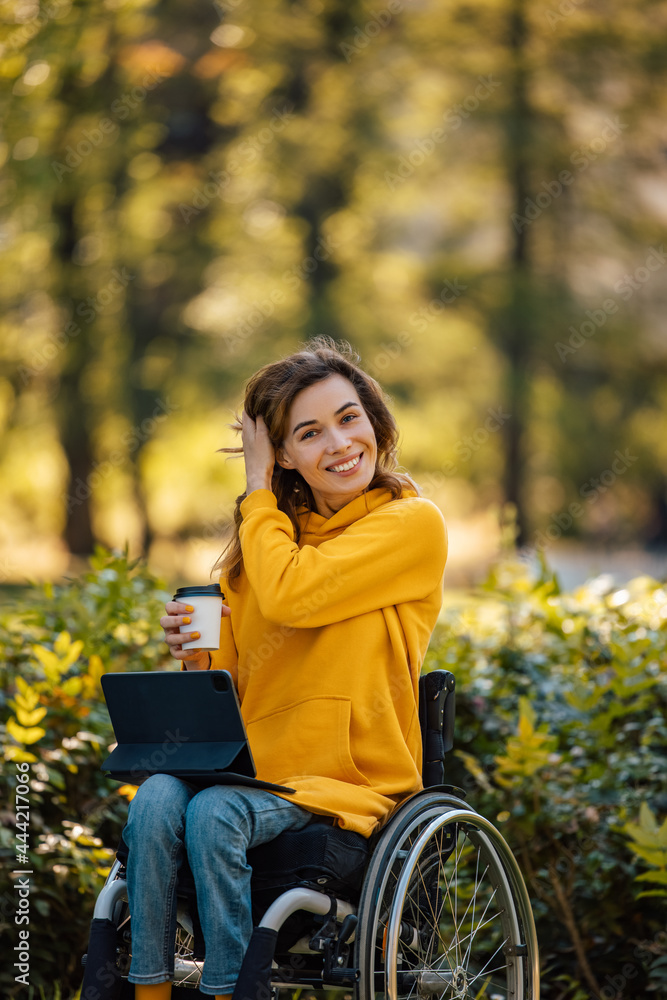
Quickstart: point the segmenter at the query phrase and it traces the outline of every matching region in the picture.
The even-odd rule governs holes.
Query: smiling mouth
[[[327,471],[337,472],[338,473],[348,471],[350,471],[358,466],[361,460],[362,455],[361,453],[354,458],[344,463],[333,466],[327,468]]]

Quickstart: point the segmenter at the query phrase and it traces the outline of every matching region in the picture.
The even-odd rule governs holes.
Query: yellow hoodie
[[[446,527],[440,509],[411,489],[404,489],[402,499],[392,500],[388,490],[377,488],[360,495],[328,519],[303,507],[299,512],[303,532],[297,546],[292,522],[278,507],[272,491],[257,489],[242,501],[240,537],[244,564],[234,592],[220,579],[232,615],[221,619],[221,649],[211,653],[212,668],[229,670],[235,680],[259,778],[296,788],[295,795],[281,795],[314,813],[335,817],[336,824],[368,836],[400,800],[421,787],[421,739],[417,707],[419,671],[441,607],[443,574],[447,553]]]

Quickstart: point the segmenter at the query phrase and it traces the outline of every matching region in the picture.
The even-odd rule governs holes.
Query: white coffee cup
[[[191,624],[180,626],[179,631],[183,633],[200,632],[200,638],[182,643],[182,649],[200,649],[206,651],[219,649],[220,643],[221,611],[224,596],[218,583],[213,585],[191,586],[179,588],[173,598],[174,601],[187,604],[193,607],[194,611],[190,614]]]

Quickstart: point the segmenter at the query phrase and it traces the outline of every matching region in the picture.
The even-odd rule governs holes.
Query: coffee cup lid
[[[181,601],[183,598],[193,596],[223,596],[220,585],[218,583],[209,585],[197,585],[182,587],[177,590],[173,598],[176,601]]]

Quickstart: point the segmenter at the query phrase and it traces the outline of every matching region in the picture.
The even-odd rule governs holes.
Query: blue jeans
[[[129,805],[128,820],[123,835],[128,847],[127,886],[132,932],[132,960],[128,978],[131,983],[152,984],[173,979],[177,906],[176,880],[185,852],[195,881],[199,916],[204,937],[206,953],[200,989],[203,994],[232,994],[252,931],[250,891],[251,869],[246,860],[246,850],[275,838],[283,831],[304,828],[314,816],[300,807],[265,790],[250,787],[217,785],[200,790],[176,777],[158,773],[145,780]]]

